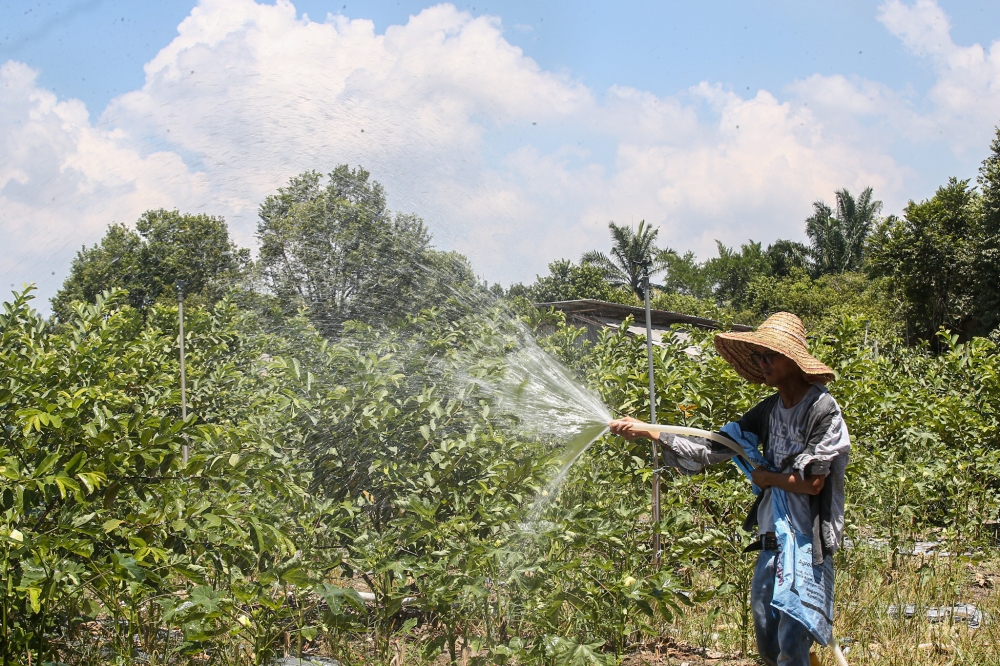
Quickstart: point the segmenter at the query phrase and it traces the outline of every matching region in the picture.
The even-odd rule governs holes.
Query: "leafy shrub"
[[[444,650],[453,661],[467,651],[493,663],[602,664],[674,626],[690,604],[732,608],[745,654],[751,629],[747,594],[753,561],[739,554],[749,537],[738,530],[751,499],[744,479],[729,465],[691,477],[665,472],[662,521],[650,524],[647,490],[652,469],[648,444],[605,437],[594,443],[559,484],[550,484],[560,463],[560,442],[526,432],[486,386],[500,374],[525,332],[503,310],[456,298],[390,329],[346,324],[339,339],[324,339],[304,315],[283,320],[280,329],[222,300],[214,309],[192,308],[187,323],[190,418],[180,420],[174,308],[154,306],[143,316],[112,292],[54,326],[39,318],[23,293],[6,306],[0,325],[3,421],[0,437],[0,572],[3,643],[6,660],[132,661],[141,653],[154,660],[182,662],[210,654],[215,663],[266,663],[274,653],[320,648],[353,662],[386,663],[405,635],[428,661]],[[884,537],[896,544],[939,529],[939,537],[973,543],[998,507],[998,357],[991,341],[942,337],[943,354],[879,343],[848,317],[810,344],[839,375],[830,388],[843,407],[854,445],[848,485],[849,535],[855,539]],[[655,350],[658,413],[663,421],[711,429],[737,417],[769,391],[746,383],[715,353],[709,333],[693,331]],[[540,341],[616,407],[643,418],[648,412],[645,348],[626,328],[607,332],[596,345],[580,344],[580,331],[540,314],[556,332]],[[654,529],[663,536],[664,567],[654,569],[648,538]],[[703,611],[705,636],[720,613]],[[178,452],[186,442],[194,453],[185,467]],[[357,590],[373,593],[374,603],[365,603]],[[97,625],[100,641],[85,640]]]

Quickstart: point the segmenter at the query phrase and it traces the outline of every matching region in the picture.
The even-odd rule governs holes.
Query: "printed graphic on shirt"
[[[769,423],[770,434],[766,458],[779,469],[784,469],[794,458],[806,449],[808,437],[806,430],[809,413],[807,405],[812,403],[812,392],[820,390],[813,386],[808,394],[794,406],[786,409],[779,403],[771,412]]]

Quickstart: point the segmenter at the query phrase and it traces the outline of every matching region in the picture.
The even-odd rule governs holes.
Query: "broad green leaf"
[[[108,519],[102,524],[102,528],[105,533],[109,533],[117,528],[125,522],[118,519]]]

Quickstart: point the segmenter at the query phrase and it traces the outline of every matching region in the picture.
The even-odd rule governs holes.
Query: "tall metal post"
[[[176,285],[178,296],[180,366],[180,378],[181,400],[182,419],[186,419],[187,414],[186,403],[186,383],[185,350],[184,318],[183,309],[183,286],[181,282]],[[186,465],[189,458],[189,447],[186,441],[182,446],[182,462]]]
[[[650,408],[650,423],[657,423],[653,347],[650,296],[650,265],[646,264],[643,269],[646,324],[647,352],[649,384]],[[652,507],[651,511],[654,530],[652,543],[653,547],[653,564],[658,567],[661,562],[661,544],[660,535],[656,529],[660,519],[660,465],[658,439],[654,438],[652,442]]]

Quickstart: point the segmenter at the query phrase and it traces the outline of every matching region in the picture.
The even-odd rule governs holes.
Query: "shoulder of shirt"
[[[835,398],[830,393],[828,388],[821,384],[814,384],[818,391],[818,393],[810,406],[810,410],[822,410],[828,412],[840,413],[840,407]]]

